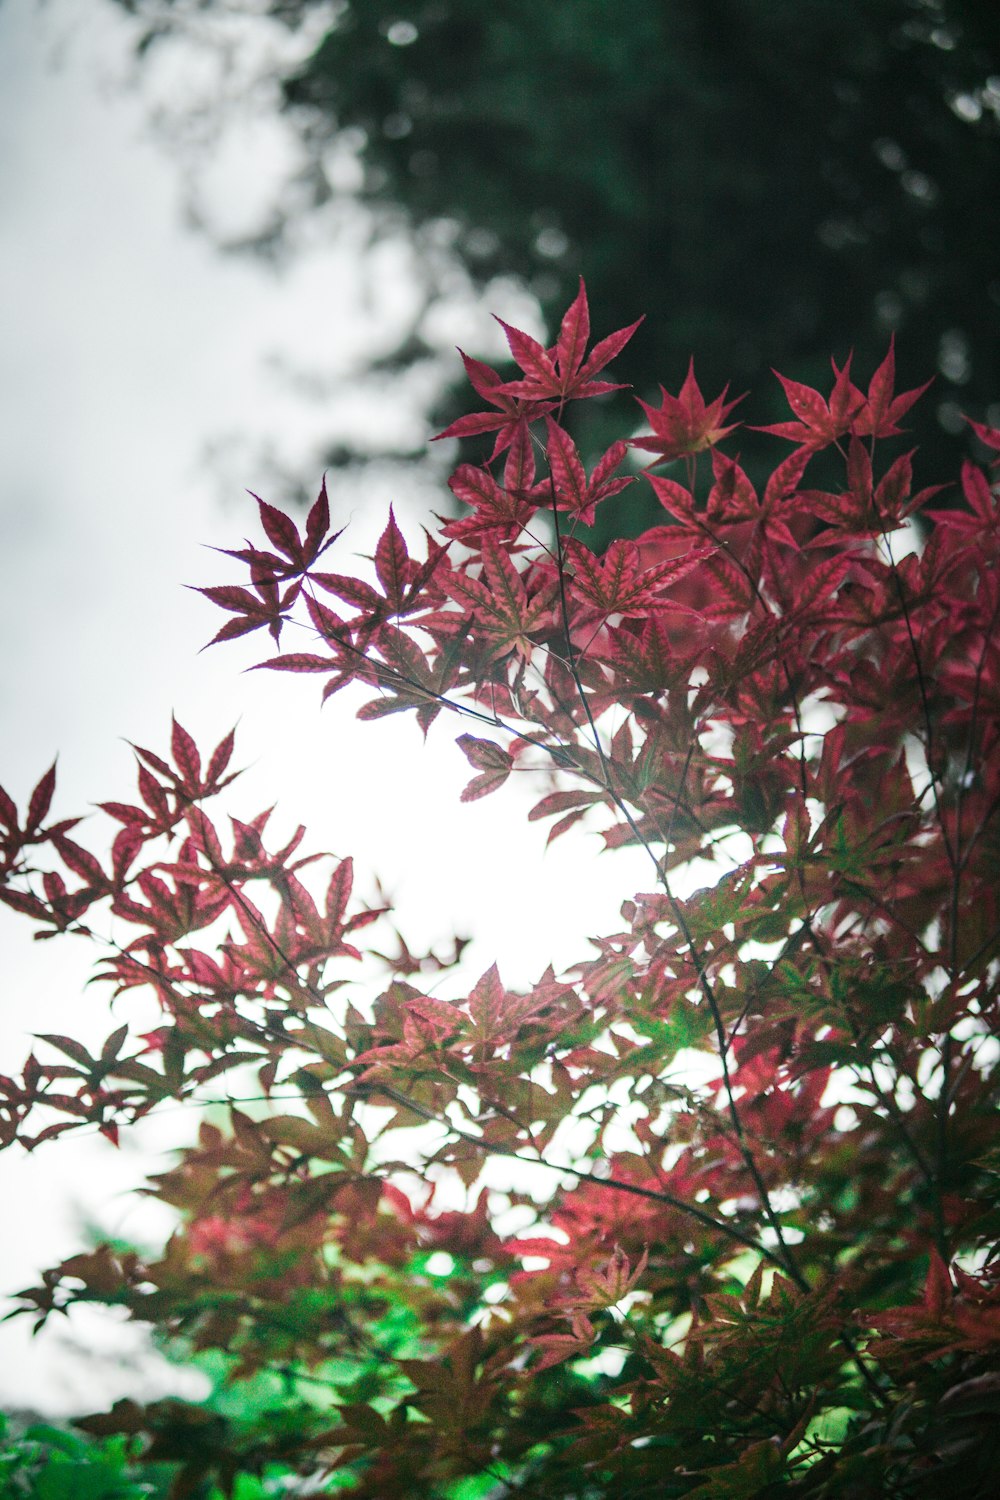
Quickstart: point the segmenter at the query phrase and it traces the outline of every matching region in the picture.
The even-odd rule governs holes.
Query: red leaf
[[[645,615],[660,602],[660,592],[666,585],[679,579],[691,570],[704,554],[690,553],[641,571],[638,548],[632,541],[616,539],[610,545],[602,558],[598,559],[589,549],[572,542],[568,548],[575,572],[572,583],[573,597],[605,615],[618,614],[635,617]]]
[[[581,809],[569,813],[555,823],[549,831],[546,842],[546,847],[577,823],[583,816],[586,809]]]
[[[858,437],[886,438],[898,435],[901,430],[896,424],[930,386],[930,381],[897,397],[893,396],[895,376],[894,339],[893,333],[887,355],[872,377],[867,396],[853,421],[851,431]]]
[[[378,542],[375,555],[376,573],[384,591],[390,614],[397,614],[401,611],[408,577],[409,555],[401,533],[395,519],[393,509],[390,504],[388,523]]]
[[[829,404],[818,391],[773,371],[781,384],[797,422],[776,424],[755,429],[801,444],[813,452],[826,447],[851,430],[854,415],[863,404],[864,398],[849,381],[850,359],[840,371],[834,362],[835,381]]]
[[[538,342],[522,331],[513,327],[497,316],[497,321],[504,330],[511,352],[521,368],[529,378],[528,384],[539,387],[540,394],[547,395],[559,394],[559,379],[554,364],[546,351]]]
[[[16,806],[6,791],[0,786],[0,820],[10,832],[16,832],[19,827]]]
[[[465,786],[460,795],[460,800],[464,803],[476,800],[493,792],[503,785],[510,775],[510,767],[493,769],[482,773],[476,776]]]
[[[753,607],[754,597],[752,586],[744,573],[722,553],[716,553],[703,559],[703,566],[720,590],[703,609],[707,618],[729,618],[746,613]]]
[[[98,890],[107,888],[110,884],[98,860],[88,851],[74,841],[62,834],[54,834],[53,842],[61,858],[68,868]]]
[[[789,405],[797,418],[815,431],[819,429],[828,429],[831,425],[828,404],[816,390],[786,377],[775,371],[777,377],[783,386]]]
[[[257,664],[254,670],[261,670],[265,669],[300,673],[321,672],[329,673],[335,665],[331,658],[305,653],[289,653],[279,655]]]
[[[475,390],[496,408],[496,412],[480,412],[460,418],[436,436],[435,440],[452,437],[466,437],[492,431],[497,433],[491,458],[495,458],[507,448],[521,423],[542,416],[556,405],[555,401],[522,400],[509,392],[493,369],[459,350],[469,379]]]
[[[331,877],[326,894],[326,913],[328,925],[331,930],[342,927],[353,885],[353,862],[351,858],[345,858],[338,864]]]
[[[584,282],[581,275],[577,295],[563,317],[554,353],[561,370],[575,372],[580,369],[590,333],[589,311]]]
[[[995,521],[996,503],[992,489],[986,476],[980,468],[966,459],[962,463],[961,480],[963,494],[973,513],[987,528],[992,529]]]
[[[307,610],[314,625],[321,636],[325,639],[338,644],[347,636],[346,624],[326,605],[307,594],[305,600]]]
[[[208,645],[220,643],[240,637],[263,627],[269,622],[263,618],[240,618],[229,621],[220,628],[208,643]]]
[[[856,437],[852,437],[849,444],[847,471],[849,485],[852,492],[866,506],[870,505],[873,487],[873,473],[870,455],[864,443]]]
[[[254,494],[258,504],[261,523],[271,543],[292,562],[299,562],[302,557],[302,547],[297,528],[289,517]]]
[[[503,747],[490,740],[481,739],[468,735],[458,737],[456,742],[472,765],[483,773],[472,779],[461,793],[461,801],[466,802],[476,800],[499,788],[509,777],[514,763],[513,758]]]
[[[828,600],[834,595],[851,568],[851,560],[848,556],[840,555],[820,563],[811,569],[796,595],[793,614],[796,619],[804,614],[819,600]]]
[[[212,753],[206,774],[206,783],[208,787],[215,787],[230,761],[233,752],[235,740],[235,731],[231,730],[223,739]]]
[[[591,489],[597,490],[602,488],[614,469],[618,467],[628,454],[628,444],[622,440],[616,440],[606,451],[596,465],[591,476]],[[630,477],[627,482],[631,483],[634,480]]]
[[[647,472],[647,478],[663,508],[678,521],[695,531],[699,529],[695,520],[694,499],[690,491],[676,481]]]
[[[16,891],[6,888],[0,887],[0,901],[17,911],[44,921],[49,921],[49,913],[47,907],[37,898],[29,894]]]
[[[493,505],[502,500],[503,492],[487,468],[463,463],[457,468],[448,481],[449,487],[458,498],[470,506]]]
[[[327,591],[366,612],[379,610],[385,601],[371,585],[361,580],[344,575],[321,573],[311,574],[312,582]],[[307,596],[307,607],[312,597]]]
[[[533,449],[527,421],[521,420],[516,426],[510,445],[504,471],[504,485],[508,492],[518,498],[523,498],[532,487],[535,477],[535,463]]]
[[[145,842],[145,835],[135,823],[130,823],[115,836],[112,847],[112,861],[116,885],[120,886],[129,868]]]
[[[531,810],[527,816],[530,822],[573,808],[585,810],[601,800],[601,793],[578,790],[551,793],[542,798]]]
[[[943,1319],[953,1300],[953,1289],[948,1269],[936,1249],[931,1249],[928,1273],[924,1294],[924,1306],[939,1321]]]
[[[171,815],[165,791],[148,770],[141,765],[138,770],[137,783],[140,794],[154,815],[155,820],[163,829],[171,826]]]
[[[767,509],[793,496],[800,479],[812,456],[808,449],[802,449],[791,454],[778,465],[771,475],[766,484],[764,496],[764,504]]]
[[[585,470],[575,445],[565,430],[551,418],[547,416],[546,423],[548,432],[547,455],[558,502],[561,508],[579,513],[586,509],[590,498]]]
[[[606,394],[609,390],[622,389],[622,386],[593,381],[593,376],[608,365],[625,346],[644,321],[645,314],[631,324],[608,335],[596,344],[580,372],[580,378],[589,383],[589,394]],[[586,385],[583,393],[587,393]],[[597,385],[603,389],[597,390]]]
[[[54,763],[38,782],[31,795],[26,820],[25,833],[29,835],[37,832],[50,809],[56,781],[56,763]]]
[[[231,611],[247,614],[259,613],[261,606],[260,599],[246,588],[232,585],[217,586],[200,588],[196,590],[218,606]]]
[[[431,440],[439,440],[447,438],[462,438],[479,435],[510,425],[512,432],[515,424],[510,424],[509,419],[500,414],[488,413],[477,413],[460,417]]]
[[[149,813],[135,805],[116,802],[104,802],[97,805],[112,817],[127,826],[136,824],[143,825],[149,823]]]
[[[305,547],[305,560],[311,564],[320,553],[322,541],[329,527],[329,507],[325,473],[324,474],[319,495],[308,513],[306,524]]]
[[[37,1033],[37,1039],[44,1041],[64,1054],[89,1072],[94,1066],[95,1060],[79,1042],[72,1038],[60,1035],[53,1034]]]
[[[491,740],[481,739],[468,735],[462,735],[455,741],[475,768],[482,770],[500,770],[509,771],[513,765],[513,757],[501,746]]]
[[[726,403],[727,387],[711,404],[706,404],[695,378],[692,357],[685,380],[677,397],[671,396],[661,384],[661,406],[657,409],[639,400],[653,430],[653,435],[628,440],[631,446],[657,454],[654,465],[711,448],[734,429],[734,425],[723,426],[726,416],[744,397]]]
[[[589,314],[584,283],[581,277],[578,294],[562,321],[559,338],[553,349],[548,351],[527,335],[498,319],[505,331],[511,351],[524,372],[526,379],[506,383],[498,388],[497,395],[522,400],[563,402],[622,388],[611,383],[594,381],[593,376],[606,366],[625,345],[642,322],[642,317],[629,327],[618,330],[598,343],[584,363],[583,358],[586,339],[589,335]]]
[[[191,795],[196,795],[200,787],[201,762],[200,755],[193,737],[179,724],[176,718],[172,718],[171,750],[176,765],[181,773],[185,790]]]
[[[1000,453],[1000,428],[986,425],[965,417],[965,420],[982,443],[987,447]]]
[[[885,357],[873,375],[869,387],[866,406],[859,418],[856,429],[859,435],[877,434],[887,416],[893,395],[895,376],[894,346],[895,334],[890,335],[889,348]]]

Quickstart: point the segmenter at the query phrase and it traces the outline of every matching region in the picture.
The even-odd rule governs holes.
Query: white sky
[[[289,462],[306,464],[322,434],[343,426],[344,414],[302,400],[273,377],[274,359],[316,371],[346,373],[366,339],[385,337],[387,309],[404,309],[411,294],[399,247],[384,246],[364,265],[350,236],[337,249],[320,235],[280,277],[261,265],[223,257],[184,223],[179,172],[148,133],[144,99],[119,87],[129,55],[127,22],[101,0],[7,0],[0,4],[0,621],[0,781],[20,803],[58,751],[57,812],[68,816],[101,799],[130,799],[135,778],[126,739],[163,749],[172,710],[208,749],[239,718],[238,763],[253,766],[237,806],[254,813],[277,799],[285,824],[307,823],[312,846],[356,855],[363,891],[376,870],[395,897],[414,942],[458,929],[477,938],[464,971],[474,979],[496,956],[507,983],[527,983],[545,967],[586,957],[586,935],[613,927],[621,900],[649,884],[640,854],[599,858],[597,838],[570,835],[543,857],[545,828],[523,822],[531,789],[516,787],[464,808],[457,795],[472,771],[452,742],[462,725],[437,725],[426,748],[409,720],[357,725],[338,699],[320,713],[316,682],[240,671],[255,658],[256,642],[197,654],[222,617],[181,585],[237,580],[202,544],[237,545],[256,520],[240,486],[260,487],[255,472],[239,473],[224,501],[204,459],[207,445],[235,434],[237,455],[271,445]],[[155,1234],[162,1225],[129,1191],[170,1145],[190,1136],[193,1121],[167,1117],[119,1154],[90,1137],[0,1159],[4,1236],[0,1249],[0,1293],[15,1290],[79,1245],[81,1220],[97,1221],[111,1233]],[[0,1405],[72,1412],[127,1394],[161,1393],[166,1378],[143,1361],[139,1376],[119,1359],[142,1343],[90,1319],[28,1341],[26,1320],[0,1325]],[[103,1037],[109,1020],[98,991],[83,992],[92,957],[83,944],[32,943],[29,923],[1,910],[0,1072],[19,1068],[34,1030]],[[385,483],[346,493],[334,483],[332,505],[353,522],[340,554],[370,550],[390,498],[411,538],[436,497]],[[259,153],[282,148],[267,140],[231,154],[229,175],[211,189],[234,222],[258,189]],[[463,338],[475,344],[491,327],[483,305]]]

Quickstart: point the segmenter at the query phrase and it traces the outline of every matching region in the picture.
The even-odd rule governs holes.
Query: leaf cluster
[[[646,853],[650,880],[576,968],[511,991],[494,965],[470,985],[453,958],[364,945],[389,915],[355,900],[351,861],[304,851],[304,829],[275,848],[266,811],[247,823],[206,810],[231,779],[231,736],[206,760],[175,721],[169,759],[137,747],[138,801],[101,804],[120,828],[108,857],[79,844],[75,820],[49,822],[55,775],[43,776],[24,815],[0,797],[1,898],[49,934],[96,936],[98,911],[114,925],[99,971],[117,996],[152,992],[162,1024],[137,1038],[125,1022],[95,1056],[72,1037],[46,1035],[19,1075],[0,1077],[2,1141],[26,1147],[88,1125],[110,1137],[167,1101],[197,1104],[223,1089],[229,1108],[148,1189],[178,1212],[178,1227],[158,1258],[105,1245],[65,1260],[19,1298],[40,1323],[86,1301],[118,1306],[200,1357],[222,1357],[234,1393],[276,1378],[280,1392],[255,1419],[176,1403],[124,1403],[83,1425],[145,1442],[148,1456],[176,1464],[175,1496],[293,1464],[315,1489],[371,1496],[546,1495],[877,1497],[992,1493],[1000,1343],[997,1173],[1000,739],[1000,508],[990,470],[966,462],[957,494],[930,508],[939,487],[914,488],[912,453],[885,455],[918,391],[896,394],[893,347],[862,386],[845,362],[822,391],[783,381],[792,416],[749,441],[791,443],[760,487],[743,466],[725,394],[706,402],[692,369],[631,447],[650,467],[612,479],[629,454],[622,439],[589,474],[570,433],[572,403],[599,396],[635,325],[591,344],[582,282],[550,350],[507,328],[516,377],[470,369],[492,455],[452,481],[467,511],[412,550],[391,512],[365,578],[327,571],[331,505],[324,485],[304,527],[259,501],[265,541],[231,552],[249,581],[201,591],[230,617],[215,638],[304,628],[310,648],[267,657],[266,669],[323,677],[323,694],[360,693],[362,719],[412,712],[424,733],[446,712],[465,720],[466,799],[499,794],[516,774],[542,793],[530,812],[560,838],[577,823]],[[598,554],[579,531],[590,508],[620,500],[630,481],[648,488],[663,522]],[[838,484],[810,482],[818,454],[840,470]],[[986,454],[1000,454],[1000,431],[978,426]]]

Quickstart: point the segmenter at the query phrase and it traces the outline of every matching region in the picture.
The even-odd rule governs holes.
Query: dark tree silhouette
[[[902,379],[940,372],[919,436],[928,464],[952,465],[965,440],[958,408],[983,416],[1000,372],[1000,8],[966,0],[645,0],[614,7],[601,0],[515,0],[493,7],[476,0],[345,0],[307,61],[281,80],[280,99],[308,151],[307,191],[277,224],[332,192],[326,169],[331,139],[350,131],[363,167],[362,198],[380,214],[405,215],[415,232],[447,220],[455,247],[476,281],[515,272],[536,292],[548,319],[572,294],[580,271],[611,324],[625,323],[647,308],[658,331],[635,341],[633,360],[635,388],[648,397],[654,377],[678,382],[694,349],[703,388],[761,389],[761,375],[775,363],[804,382],[822,381],[830,349],[870,371],[897,330]],[[219,0],[119,0],[144,21],[146,46],[219,10]],[[266,14],[293,27],[318,11],[316,0],[268,0]],[[591,416],[593,448],[620,422],[622,396]],[[419,332],[399,353],[411,361],[423,354]],[[453,393],[436,416],[455,415]]]
[[[627,8],[590,0],[486,6],[479,0],[346,0],[306,61],[280,80],[280,106],[297,125],[309,162],[301,191],[268,228],[268,246],[288,230],[288,219],[333,193],[325,164],[332,138],[350,131],[364,169],[360,195],[378,214],[404,214],[415,233],[447,221],[455,248],[476,282],[513,272],[535,291],[547,316],[568,301],[581,271],[610,323],[626,323],[645,307],[661,332],[635,341],[634,380],[643,396],[656,378],[678,379],[696,349],[702,386],[762,389],[762,374],[777,362],[801,381],[822,381],[829,350],[873,370],[896,331],[903,379],[938,370],[937,400],[921,438],[928,464],[950,466],[966,441],[959,409],[982,415],[1000,379],[1000,9],[971,0],[698,0],[631,0]],[[145,47],[219,10],[219,0],[119,0],[143,20]],[[297,27],[319,9],[316,0],[269,0],[267,17]],[[622,396],[591,416],[593,448],[621,421]],[[638,530],[650,519],[610,509],[610,527]],[[396,352],[400,365],[426,355],[419,332]],[[458,397],[450,392],[435,417],[454,417]]]

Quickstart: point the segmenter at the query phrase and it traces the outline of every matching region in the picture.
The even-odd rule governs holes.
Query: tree
[[[633,382],[648,399],[662,377],[678,383],[692,351],[710,387],[765,391],[774,364],[810,385],[821,381],[829,352],[873,368],[891,330],[899,331],[902,374],[913,382],[937,371],[935,399],[918,418],[922,448],[935,469],[954,469],[966,451],[960,408],[981,417],[1000,386],[1000,212],[995,187],[1000,171],[1000,11],[977,0],[855,0],[835,6],[790,0],[635,0],[625,7],[589,0],[542,5],[520,0],[496,7],[469,0],[343,0],[303,61],[287,63],[279,75],[278,105],[297,131],[303,154],[296,186],[261,224],[258,248],[273,249],[299,221],[304,208],[341,194],[330,146],[350,141],[364,169],[359,197],[375,214],[376,234],[403,216],[426,241],[444,226],[464,266],[482,286],[498,275],[517,275],[536,291],[549,327],[572,295],[579,268],[612,324],[628,322],[633,305],[650,309],[657,325],[633,353]],[[228,36],[217,0],[126,0],[141,20],[144,48],[189,34],[204,48],[207,20]],[[582,417],[581,446],[593,457],[623,428],[629,407],[613,399]],[[319,25],[315,0],[273,0],[251,9],[290,29]],[[424,360],[435,350],[428,319],[409,332],[398,358]],[[650,512],[614,519],[637,533],[653,522]],[[440,410],[443,422],[456,415],[454,391]]]
[[[1000,756],[1000,497],[985,468],[965,462],[957,505],[913,485],[912,453],[886,457],[920,391],[896,392],[892,347],[865,382],[835,363],[828,395],[782,379],[792,416],[751,440],[792,444],[759,493],[732,455],[733,402],[705,399],[692,369],[632,442],[669,523],[595,553],[578,528],[639,482],[619,441],[587,472],[569,429],[576,402],[602,398],[636,324],[591,343],[583,283],[550,350],[508,327],[515,379],[466,361],[485,410],[460,419],[460,435],[486,435],[493,457],[451,480],[463,510],[413,555],[391,512],[367,578],[338,573],[325,483],[303,526],[260,500],[262,540],[231,552],[248,580],[202,590],[227,616],[216,641],[307,622],[312,649],[276,652],[262,667],[323,678],[323,696],[363,689],[362,719],[412,712],[425,735],[447,711],[466,720],[467,800],[499,792],[514,773],[542,783],[531,818],[554,819],[550,838],[598,822],[609,850],[633,843],[649,855],[651,887],[623,903],[622,926],[572,971],[512,992],[493,966],[470,986],[446,959],[376,937],[388,914],[352,902],[352,863],[305,851],[304,830],[273,850],[265,813],[224,833],[206,807],[231,782],[232,735],[206,759],[175,721],[168,757],[138,748],[138,800],[101,804],[119,831],[103,860],[78,842],[73,819],[50,820],[55,770],[42,777],[23,816],[2,796],[4,901],[50,934],[92,934],[90,911],[109,907],[121,933],[100,964],[116,995],[153,991],[163,1023],[136,1039],[124,1023],[95,1056],[71,1037],[47,1035],[20,1075],[0,1078],[3,1141],[30,1149],[81,1125],[116,1134],[167,1100],[202,1100],[228,1076],[229,1126],[211,1125],[150,1188],[179,1212],[179,1227],[158,1259],[106,1244],[57,1265],[20,1302],[42,1321],[82,1300],[119,1306],[212,1363],[228,1390],[210,1405],[125,1400],[80,1426],[137,1440],[150,1461],[176,1465],[173,1495],[278,1493],[296,1471],[302,1492],[387,1496],[928,1496],[993,1493],[1000,1398],[997,1158]],[[841,459],[837,488],[811,488],[806,475],[820,454]],[[1000,430],[975,425],[984,455],[1000,454]],[[680,460],[685,483],[659,471]]]

